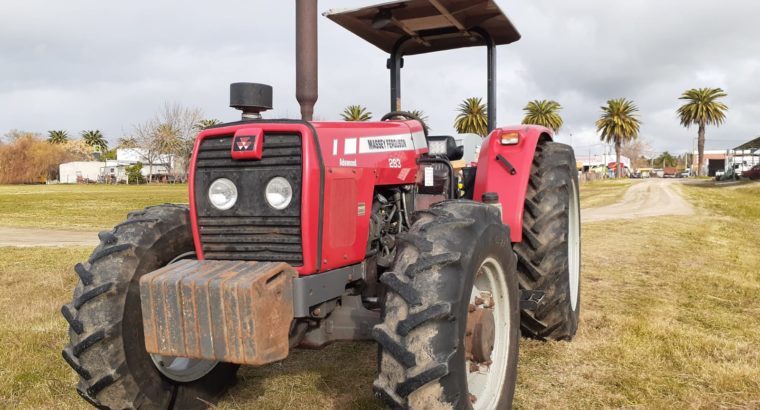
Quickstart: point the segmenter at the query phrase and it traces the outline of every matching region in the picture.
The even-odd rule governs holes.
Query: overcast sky
[[[74,136],[84,129],[101,129],[111,141],[130,133],[133,125],[150,117],[167,101],[202,108],[206,116],[229,122],[239,119],[238,112],[228,107],[228,84],[239,81],[263,82],[274,86],[274,108],[266,117],[298,117],[294,85],[294,1],[249,0],[185,1],[132,0],[119,2],[88,0],[1,0],[0,5],[0,135],[12,129],[42,132],[63,128]],[[656,151],[684,152],[692,149],[697,129],[686,130],[679,125],[675,112],[681,92],[692,87],[722,87],[728,94],[729,113],[725,126],[707,128],[708,148],[729,149],[760,134],[760,0],[657,0],[615,1],[502,0],[497,1],[523,35],[520,42],[498,48],[498,125],[519,123],[525,103],[533,99],[554,99],[562,103],[565,126],[557,138],[573,144],[580,155],[603,152],[593,126],[602,105],[610,98],[627,97],[639,104],[643,125],[640,133]],[[315,114],[321,119],[335,119],[346,104],[363,104],[378,118],[388,111],[388,73],[384,53],[320,16],[320,95]],[[485,49],[475,48],[407,58],[402,81],[403,108],[424,110],[435,134],[451,133],[457,104],[466,97],[485,96]],[[321,0],[319,10],[370,5],[376,1]]]

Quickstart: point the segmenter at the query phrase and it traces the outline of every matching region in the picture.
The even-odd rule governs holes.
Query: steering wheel
[[[381,121],[387,121],[392,119],[396,117],[402,117],[410,120],[414,120],[418,121],[422,125],[425,137],[428,138],[428,127],[422,119],[415,115],[409,112],[403,111],[394,111],[384,115],[381,119]]]

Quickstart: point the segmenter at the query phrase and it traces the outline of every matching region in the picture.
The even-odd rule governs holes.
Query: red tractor
[[[285,359],[292,347],[321,347],[338,340],[375,340],[379,347],[379,371],[372,389],[388,407],[420,409],[446,408],[509,409],[515,390],[519,335],[546,340],[570,340],[577,331],[579,308],[580,224],[576,164],[571,147],[554,142],[552,130],[534,126],[496,127],[496,46],[515,42],[521,37],[493,0],[411,0],[325,14],[332,20],[390,54],[391,112],[378,122],[316,122],[311,119],[317,96],[317,0],[297,0],[297,97],[301,105],[302,120],[263,120],[260,113],[272,106],[272,87],[241,82],[231,86],[231,106],[242,110],[242,121],[214,126],[197,136],[189,176],[189,205],[162,205],[131,213],[126,221],[99,235],[101,242],[86,262],[74,266],[80,279],[71,302],[61,309],[70,326],[70,341],[62,355],[79,376],[78,393],[98,408],[188,409],[205,407],[217,400],[234,381],[239,365],[263,365]],[[477,150],[466,150],[455,142],[472,136],[428,136],[423,121],[401,110],[400,74],[404,56],[485,44],[488,52],[488,135]]]

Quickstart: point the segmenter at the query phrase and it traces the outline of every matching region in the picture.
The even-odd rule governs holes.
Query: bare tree
[[[642,138],[638,138],[638,139],[626,142],[622,147],[621,150],[622,155],[628,157],[631,161],[632,167],[637,168],[648,165],[642,158],[648,155],[651,151],[651,147],[646,140]]]
[[[172,104],[166,103],[155,117],[134,127],[134,139],[140,151],[140,155],[146,161],[149,171],[149,181],[152,183],[153,165],[161,161],[171,173],[174,165],[168,156],[174,156],[175,161],[179,164],[183,175],[187,172],[188,160],[192,151],[194,140],[198,133],[196,125],[202,118],[202,110],[195,108],[189,108],[177,103]]]

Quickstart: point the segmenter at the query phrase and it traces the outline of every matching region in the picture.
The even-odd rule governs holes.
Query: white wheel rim
[[[568,256],[569,284],[571,307],[573,311],[577,310],[579,296],[580,278],[580,212],[578,204],[578,189],[574,179],[571,183],[571,191],[569,201],[568,244]]]
[[[493,301],[493,310],[495,329],[494,347],[491,356],[491,365],[485,365],[466,360],[465,369],[468,373],[467,379],[470,396],[476,400],[472,403],[475,410],[496,409],[507,376],[508,360],[508,353],[510,346],[510,301],[504,272],[499,263],[493,258],[488,258],[482,264],[474,281],[470,300],[470,304],[474,304],[477,297],[483,299],[490,296]],[[475,365],[478,370],[471,371]]]
[[[155,354],[150,354],[152,360],[157,368],[162,374],[171,379],[178,382],[191,382],[200,379],[209,373],[219,362],[215,361],[201,360],[182,357],[163,356]]]
[[[213,370],[219,362],[217,361],[202,360],[183,357],[164,356],[156,354],[150,354],[151,359],[159,372],[171,380],[179,382],[191,382],[199,379],[203,377]],[[168,263],[170,265],[181,260],[190,259],[196,259],[196,252],[189,252],[178,256]]]

